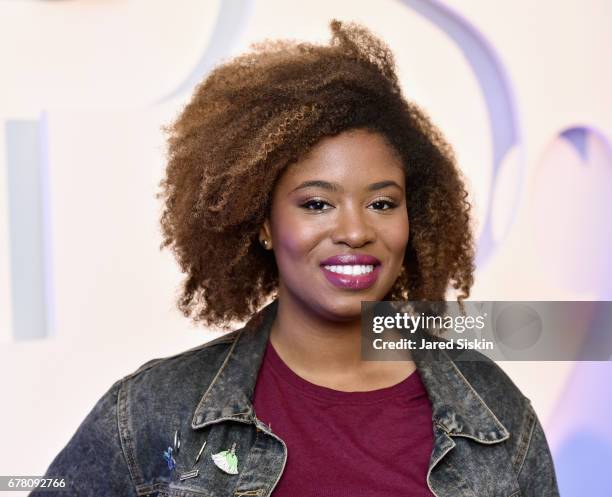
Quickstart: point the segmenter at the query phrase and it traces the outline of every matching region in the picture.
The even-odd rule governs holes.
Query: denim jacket
[[[278,303],[277,298],[255,314],[244,327],[180,354],[147,362],[134,372],[115,382],[96,404],[69,441],[52,462],[44,476],[65,478],[69,485],[55,496],[105,497],[115,496],[186,497],[269,496],[282,476],[288,452],[285,442],[256,417],[252,404],[254,386]],[[540,423],[529,401],[493,361],[424,360],[414,356],[415,361],[431,402],[434,440],[426,483],[437,497],[558,497],[557,482],[548,445]],[[238,474],[226,473],[216,466],[210,455],[232,448],[235,442]],[[34,490],[29,496],[39,497],[43,492]],[[174,449],[177,431],[178,451]]]

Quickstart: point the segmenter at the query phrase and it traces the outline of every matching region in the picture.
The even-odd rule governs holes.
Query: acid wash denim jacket
[[[69,441],[52,462],[44,476],[65,478],[68,487],[52,494],[36,490],[29,495],[39,497],[43,495],[93,497],[200,497],[269,496],[282,476],[288,453],[286,443],[256,416],[252,404],[254,386],[278,303],[278,298],[253,315],[245,326],[204,344],[176,355],[147,362],[134,372],[115,382],[96,404]],[[545,435],[530,402],[499,367],[490,359],[475,361],[423,360],[413,356],[431,402],[434,440],[426,483],[437,497],[556,497],[558,490],[553,464]],[[233,447],[237,462],[237,474],[226,473],[214,464],[211,455]]]

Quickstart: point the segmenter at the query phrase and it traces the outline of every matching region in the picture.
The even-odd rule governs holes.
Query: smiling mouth
[[[359,290],[371,287],[377,280],[380,270],[381,264],[374,265],[322,265],[321,268],[325,276],[330,283],[339,288]]]
[[[340,274],[355,276],[371,273],[374,269],[375,265],[324,265],[323,267],[327,270],[335,273]]]

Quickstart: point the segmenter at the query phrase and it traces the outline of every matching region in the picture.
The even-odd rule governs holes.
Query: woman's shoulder
[[[136,411],[146,407],[178,405],[183,403],[192,404],[202,395],[203,391],[221,368],[232,347],[237,338],[244,329],[240,328],[229,332],[197,346],[169,356],[151,359],[140,366],[133,372],[126,375],[118,381],[127,401],[135,410],[133,414],[137,415]],[[163,408],[157,411],[162,412]]]
[[[223,334],[211,340],[199,345],[172,355],[159,358],[154,358],[146,362],[140,366],[133,372],[125,376],[122,380],[129,380],[148,373],[155,374],[163,374],[175,371],[186,365],[196,362],[204,366],[220,356],[223,352],[229,348],[236,339],[242,330],[241,328]]]
[[[493,360],[478,352],[473,353],[480,355],[479,360],[463,361],[456,361],[455,364],[460,372],[473,388],[481,399],[507,429],[509,433],[507,447],[511,462],[522,486],[532,485],[535,489],[534,495],[558,495],[557,488],[550,451],[543,427],[529,397],[524,394],[519,387],[503,369]]]
[[[516,470],[520,471],[528,449],[532,443],[533,435],[541,426],[536,412],[530,400],[502,367],[494,361],[478,351],[473,351],[471,360],[453,361],[460,373],[474,390],[477,395],[509,432],[508,451],[512,457],[512,462]]]
[[[537,419],[536,415],[530,400],[505,370],[494,360],[478,350],[472,349],[451,349],[437,351],[431,356],[435,359],[427,369],[443,376],[443,381],[450,383],[449,387],[458,391],[449,396],[448,402],[456,402],[459,410],[467,404],[480,406],[501,424],[509,434],[508,441],[511,453],[519,454]],[[428,336],[428,341],[448,342],[448,339],[440,336]],[[446,385],[439,388],[444,389]]]
[[[470,351],[469,357],[465,357],[461,360],[455,360],[453,361],[460,372],[474,389],[483,399],[485,403],[498,405],[500,409],[505,408],[512,408],[518,405],[522,405],[529,401],[520,388],[512,379],[504,369],[495,361],[478,351]]]
[[[521,406],[530,401],[523,393],[519,387],[499,364],[489,356],[475,349],[464,349],[444,350],[442,356],[447,358],[457,368],[458,372],[484,401],[488,404],[498,405],[500,409],[508,408],[515,410],[517,406]],[[436,336],[428,340],[450,342],[448,338]]]
[[[176,354],[148,361],[120,380],[121,386],[119,397],[124,399],[124,414],[137,419],[142,414],[153,412],[161,419],[173,413],[195,411],[222,372],[233,387],[239,384],[250,374],[251,359],[254,345],[260,344],[266,335],[259,333],[266,309],[258,311],[242,326],[195,347]]]
[[[152,359],[144,363],[133,372],[123,377],[120,381],[129,382],[134,381],[141,377],[165,375],[180,377],[182,372],[196,370],[203,374],[208,370],[214,372],[218,371],[219,362],[223,362],[227,354],[242,334],[248,334],[256,333],[259,329],[266,316],[271,315],[268,311],[274,309],[273,302],[253,314],[244,325],[233,330],[222,334],[218,337],[190,349],[165,357]]]

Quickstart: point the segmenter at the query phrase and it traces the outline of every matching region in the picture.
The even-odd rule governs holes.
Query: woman
[[[116,383],[103,396],[46,473],[69,481],[63,495],[100,496],[221,496],[408,495],[433,496],[556,496],[558,492],[551,456],[542,428],[530,403],[497,365],[485,359],[465,362],[421,360],[417,355],[406,361],[362,361],[360,353],[361,301],[394,300],[443,300],[450,284],[466,299],[473,281],[474,254],[467,193],[448,144],[422,111],[402,97],[389,48],[361,26],[333,21],[330,45],[267,42],[215,69],[197,89],[180,116],[169,127],[169,161],[161,195],[166,205],[161,220],[165,246],[171,247],[187,277],[177,306],[194,321],[226,328],[228,323],[249,318],[246,326],[182,354],[149,362]]]

